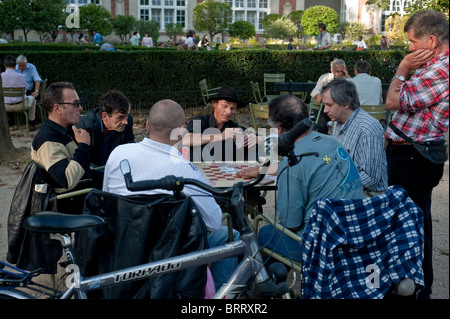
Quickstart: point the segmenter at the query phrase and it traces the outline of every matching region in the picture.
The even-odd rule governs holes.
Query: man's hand
[[[80,143],[84,143],[88,145],[90,145],[90,134],[85,130],[81,128],[77,128],[74,124],[72,127],[75,137],[76,140],[78,144]]]
[[[410,69],[411,70],[415,70],[421,67],[429,61],[434,57],[434,52],[430,50],[426,49],[419,49],[405,56],[399,66],[399,69],[407,69],[409,74]]]

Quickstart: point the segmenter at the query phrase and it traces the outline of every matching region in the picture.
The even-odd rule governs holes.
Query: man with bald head
[[[197,167],[183,157],[175,146],[181,139],[185,130],[185,112],[179,104],[171,100],[166,99],[153,104],[145,126],[150,135],[138,143],[124,144],[117,147],[113,150],[108,159],[105,168],[103,190],[114,194],[125,195],[173,193],[162,189],[136,192],[129,191],[126,187],[124,178],[120,170],[120,162],[126,158],[130,164],[134,181],[158,179],[171,175],[187,178],[196,179],[206,184],[209,183]],[[208,238],[209,246],[213,247],[225,243],[228,237],[227,227],[221,226],[222,218],[222,211],[212,195],[192,185],[188,185],[182,190],[185,194],[191,196],[198,208],[208,230],[212,231]],[[217,262],[212,265],[211,270],[217,289],[231,273],[237,264],[235,257],[226,260]],[[234,231],[235,240],[239,237],[239,233]]]

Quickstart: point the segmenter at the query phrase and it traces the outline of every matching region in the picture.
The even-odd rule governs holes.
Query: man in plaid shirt
[[[410,17],[406,23],[404,29],[410,41],[409,50],[413,52],[405,56],[400,64],[390,85],[386,100],[386,107],[393,111],[398,111],[392,117],[392,124],[416,142],[427,142],[443,140],[448,129],[449,121],[449,49],[448,42],[449,24],[445,15],[440,12],[426,10],[417,13]],[[429,299],[433,280],[432,259],[432,232],[431,207],[432,189],[438,185],[443,174],[444,164],[434,164],[419,153],[412,144],[398,136],[390,127],[384,135],[387,141],[388,181],[389,185],[402,185],[413,200],[424,211],[424,258],[423,267],[425,278],[425,287],[419,294],[419,298]],[[414,74],[408,79],[409,73],[414,70]]]

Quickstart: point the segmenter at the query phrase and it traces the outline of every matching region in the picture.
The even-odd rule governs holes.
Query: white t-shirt
[[[185,178],[189,178],[196,179],[208,185],[207,180],[194,164],[184,159],[176,148],[169,145],[157,142],[145,137],[141,142],[121,145],[115,148],[109,157],[105,167],[103,191],[121,195],[154,194],[159,194],[163,193],[170,194],[173,192],[160,189],[154,190],[133,192],[127,189],[123,175],[120,169],[120,163],[123,159],[127,159],[130,165],[133,181],[139,181],[155,179],[159,179],[169,175],[179,176]],[[216,230],[221,227],[222,219],[222,212],[220,207],[210,193],[191,185],[186,185],[183,190],[185,194],[191,196],[200,211],[202,217],[208,230]]]

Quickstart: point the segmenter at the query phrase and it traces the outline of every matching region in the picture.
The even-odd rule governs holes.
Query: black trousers
[[[428,299],[432,292],[431,288],[433,281],[432,252],[432,226],[431,209],[432,191],[434,187],[438,185],[443,175],[444,168],[444,164],[434,164],[425,158],[411,145],[396,145],[389,142],[386,149],[388,168],[388,185],[400,185],[407,191],[410,198],[423,210],[424,216],[424,256],[423,267],[425,283],[425,287],[418,295],[419,299]]]

